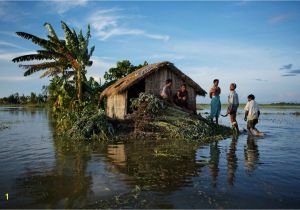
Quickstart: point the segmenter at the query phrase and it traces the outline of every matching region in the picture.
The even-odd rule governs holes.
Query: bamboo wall
[[[173,84],[172,91],[173,94],[176,94],[182,83],[183,85],[184,81],[170,70],[166,68],[167,69],[162,69],[153,73],[146,78],[145,81],[145,92],[153,94],[159,96],[162,89],[165,84],[166,79],[172,79]],[[196,108],[196,96],[195,92],[193,88],[187,84],[188,98],[188,103],[190,107],[195,108]]]
[[[106,114],[108,117],[120,119],[124,119],[125,116],[127,111],[127,90],[125,93],[121,94],[112,95],[107,98]]]

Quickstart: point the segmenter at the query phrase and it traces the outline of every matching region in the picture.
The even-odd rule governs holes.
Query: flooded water
[[[62,139],[56,136],[51,121],[46,110],[42,109],[33,109],[0,107],[0,208],[153,208],[299,208],[300,194],[300,155],[300,116],[291,114],[297,110],[280,110],[268,109],[262,110],[262,116],[257,128],[266,133],[264,137],[256,138],[241,134],[238,139],[230,138],[221,141],[204,144],[195,144],[172,140],[162,141],[148,140],[125,144],[105,144],[81,142],[75,142],[70,139]],[[239,114],[238,119],[241,129],[247,127]],[[222,118],[221,122],[228,125],[228,118]]]

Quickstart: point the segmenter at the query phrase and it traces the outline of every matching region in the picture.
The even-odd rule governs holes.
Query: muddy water
[[[291,114],[296,110],[262,110],[263,115],[257,127],[267,135],[257,138],[241,135],[236,139],[230,138],[217,142],[206,144],[187,143],[183,141],[170,140],[157,142],[150,139],[128,144],[101,144],[82,142],[75,142],[71,139],[62,139],[56,135],[51,121],[46,110],[5,107],[0,107],[0,208],[120,208],[250,208],[299,208],[300,192],[300,155],[300,116]],[[245,127],[241,113],[238,118],[241,129]],[[222,124],[228,124],[228,118],[221,118]]]

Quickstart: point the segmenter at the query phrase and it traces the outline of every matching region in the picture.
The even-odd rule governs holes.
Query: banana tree
[[[48,31],[48,39],[44,39],[25,32],[16,32],[17,35],[23,38],[31,41],[42,48],[42,50],[37,50],[35,54],[30,54],[17,57],[12,60],[13,62],[40,61],[40,63],[34,64],[21,64],[18,66],[26,70],[23,76],[27,76],[42,70],[45,72],[40,77],[50,76],[54,76],[62,74],[64,76],[71,77],[75,80],[77,96],[78,101],[81,102],[82,94],[82,80],[86,80],[85,73],[86,75],[86,67],[92,65],[91,57],[95,48],[94,45],[89,51],[88,47],[90,36],[90,26],[88,26],[88,30],[85,37],[83,35],[81,29],[78,35],[74,29],[72,30],[61,20],[61,26],[64,32],[65,38],[64,40],[59,39],[51,24],[47,23],[44,24]]]

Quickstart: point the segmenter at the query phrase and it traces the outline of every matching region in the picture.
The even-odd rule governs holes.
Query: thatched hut
[[[206,91],[202,89],[199,85],[177,68],[175,67],[173,63],[167,62],[160,62],[162,63],[151,64],[143,67],[133,72],[125,77],[120,79],[110,86],[103,91],[100,96],[101,101],[103,97],[107,97],[106,109],[106,113],[109,117],[117,119],[123,119],[130,111],[130,99],[138,97],[139,93],[144,92],[153,94],[159,96],[162,89],[165,84],[166,79],[170,78],[173,82],[173,92],[176,93],[182,83],[186,84],[188,93],[188,103],[191,108],[196,108],[196,95],[206,96]]]

